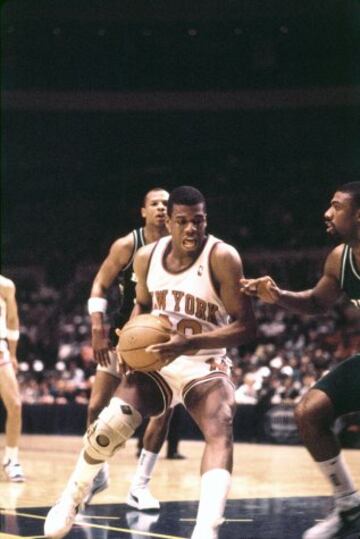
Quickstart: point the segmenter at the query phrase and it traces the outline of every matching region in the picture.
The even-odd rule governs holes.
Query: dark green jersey
[[[134,246],[133,251],[127,264],[118,276],[118,285],[119,283],[121,301],[120,308],[121,314],[125,321],[128,319],[134,306],[135,290],[136,282],[133,267],[133,261],[136,253],[139,248],[145,245],[144,231],[143,227],[132,231],[134,239]]]
[[[343,252],[341,261],[340,280],[341,289],[346,293],[352,303],[358,308],[360,308],[360,269],[356,267],[355,258],[352,250],[349,245],[345,245]]]
[[[117,293],[116,296],[115,309],[109,313],[111,327],[110,332],[110,338],[114,346],[116,345],[118,339],[115,333],[115,328],[121,328],[128,320],[134,306],[135,292],[136,283],[133,268],[133,263],[135,254],[139,248],[145,245],[144,230],[142,227],[132,231],[134,242],[133,250],[127,264],[119,274],[117,278],[118,286],[119,286],[120,298]]]

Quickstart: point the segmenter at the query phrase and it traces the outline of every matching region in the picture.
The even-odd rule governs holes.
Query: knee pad
[[[111,400],[108,406],[102,410],[95,422],[90,425],[84,437],[84,448],[87,454],[92,458],[96,460],[105,460],[113,455],[119,447],[123,446],[142,422],[142,416],[130,405],[115,396]]]

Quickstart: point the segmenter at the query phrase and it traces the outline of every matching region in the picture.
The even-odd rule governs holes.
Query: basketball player
[[[106,294],[115,279],[119,277],[119,282],[122,300],[121,310],[121,319],[126,321],[134,308],[135,284],[133,277],[133,261],[136,251],[141,247],[149,243],[156,241],[161,237],[168,234],[165,223],[167,202],[170,193],[161,188],[153,188],[145,195],[141,215],[145,222],[144,227],[136,229],[125,236],[118,239],[112,244],[108,255],[102,264],[94,280],[88,304],[92,327],[92,343],[95,359],[98,365],[88,408],[88,425],[94,422],[103,408],[107,405],[120,382],[121,376],[115,352],[111,351],[112,345],[106,333],[104,325],[104,316],[107,305]],[[148,487],[152,471],[158,457],[159,452],[167,434],[172,411],[172,409],[159,418],[151,418],[144,435],[143,448],[140,454],[137,468],[127,498],[127,504],[140,510],[148,510],[159,509],[159,501],[152,496]],[[108,468],[105,464],[95,478],[86,500],[87,505],[95,494],[105,489],[108,485]]]
[[[0,396],[3,401],[6,411],[5,438],[5,450],[2,463],[4,472],[8,480],[14,482],[23,482],[25,479],[23,472],[18,460],[18,449],[21,430],[22,416],[21,418],[22,410],[21,399],[16,374],[18,367],[16,353],[19,336],[19,324],[17,304],[15,295],[16,291],[13,281],[0,275]]]
[[[235,408],[234,389],[228,374],[223,368],[227,366],[226,348],[240,345],[255,338],[255,322],[250,299],[240,293],[238,281],[242,276],[242,263],[237,251],[229,245],[206,233],[206,205],[203,195],[194,187],[182,186],[173,190],[169,197],[167,225],[171,236],[162,238],[155,244],[147,245],[136,254],[134,265],[137,278],[136,299],[139,311],[165,317],[171,322],[174,331],[169,342],[148,347],[159,354],[165,365],[160,371],[148,373],[133,371],[123,377],[109,405],[101,412],[97,421],[89,428],[84,440],[84,447],[74,471],[58,503],[50,510],[45,523],[45,536],[61,538],[71,529],[79,506],[85,497],[93,478],[106,460],[127,440],[145,417],[159,415],[178,402],[183,403],[204,435],[205,446],[201,464],[201,476],[200,498],[195,529],[191,539],[217,539],[230,483],[233,453],[233,417]]]
[[[341,454],[340,444],[332,429],[333,423],[339,416],[352,412],[360,411],[360,353],[343,362],[322,378],[304,396],[296,409],[296,420],[305,445],[333,489],[335,509],[326,519],[305,532],[303,539],[328,539],[346,536],[360,530],[360,497]],[[280,289],[270,277],[263,277],[259,279],[241,279],[242,290],[247,294],[303,314],[320,314],[331,308],[342,295],[346,294],[355,307],[360,308],[360,182],[351,182],[338,188],[325,215],[325,221],[328,233],[342,242],[329,255],[326,260],[323,275],[313,289],[300,292],[292,292]]]

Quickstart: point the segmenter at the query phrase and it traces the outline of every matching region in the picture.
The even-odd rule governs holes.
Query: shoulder
[[[0,287],[1,293],[3,297],[5,300],[9,300],[13,298],[15,294],[16,288],[14,283],[11,279],[5,278],[5,277],[1,275],[0,278]]]
[[[136,253],[134,259],[134,267],[136,271],[140,268],[146,264],[146,268],[150,260],[153,252],[158,242],[154,242],[149,244],[148,244],[139,248]]]
[[[239,262],[241,259],[237,249],[233,246],[221,240],[214,238],[215,241],[211,251],[211,260],[215,262],[218,260],[226,262],[227,261],[229,262],[234,261]]]
[[[129,248],[131,248],[130,249],[134,247],[134,232],[132,231],[126,235],[119,238],[113,242],[110,248],[111,252],[117,252],[124,249]]]
[[[242,263],[240,255],[235,247],[227,243],[219,240],[214,244],[210,254],[210,265],[213,272],[217,275],[223,274],[235,271],[241,273],[242,271]]]
[[[1,275],[0,276],[0,286],[5,289],[14,290],[15,290],[15,285],[13,281],[12,280]]]
[[[135,256],[138,258],[145,258],[151,255],[153,251],[157,244],[157,242],[152,242],[152,243],[145,245],[139,248]]]

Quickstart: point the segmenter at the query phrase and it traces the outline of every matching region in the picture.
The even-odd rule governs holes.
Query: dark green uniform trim
[[[358,308],[360,308],[360,271],[356,266],[355,260],[352,249],[347,245],[345,244],[341,260],[340,277],[340,284],[341,288],[347,295],[352,303]]]

